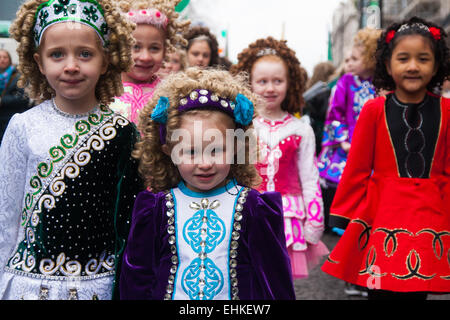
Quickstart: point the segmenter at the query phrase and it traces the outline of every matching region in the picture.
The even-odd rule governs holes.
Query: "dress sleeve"
[[[298,161],[297,165],[299,174],[303,199],[306,211],[305,236],[306,241],[313,244],[317,244],[322,236],[324,228],[324,210],[322,196],[319,181],[319,175],[315,153],[315,139],[313,130],[309,125],[305,125],[305,133],[302,137],[298,151]]]
[[[19,120],[19,115],[14,115],[11,120],[4,134],[0,147],[0,277],[15,245],[20,224],[26,176],[26,170],[28,155],[26,129]],[[0,297],[4,293],[0,292]]]
[[[364,200],[367,192],[369,179],[372,175],[375,151],[376,133],[376,124],[380,109],[384,103],[385,98],[381,97],[376,99],[370,100],[364,105],[357,121],[352,139],[352,144],[348,155],[348,159],[336,192],[330,211],[330,226],[335,226],[341,228],[345,228]]]
[[[125,128],[120,137],[123,148],[117,167],[117,180],[118,178],[116,200],[114,208],[114,219],[116,239],[115,251],[116,263],[113,299],[120,299],[119,290],[117,283],[120,278],[122,255],[125,248],[131,221],[131,216],[135,200],[138,193],[144,189],[143,184],[138,172],[138,161],[130,156],[138,137],[138,133],[133,123]]]
[[[281,195],[277,192],[268,192],[261,194],[255,192],[255,201],[250,201],[255,204],[251,211],[251,219],[249,222],[249,252],[251,259],[253,268],[261,290],[260,294],[264,300],[295,300],[295,295],[292,277],[290,261],[287,251],[284,231],[282,202]]]
[[[449,126],[450,118],[450,99],[443,99],[444,103],[443,108],[445,111],[446,120],[447,126],[445,134],[446,147],[445,150],[444,179],[444,193],[443,191],[444,197],[444,208],[450,208],[450,124]],[[449,217],[450,220],[450,214]]]
[[[156,278],[154,266],[157,262],[156,252],[159,252],[159,239],[157,223],[155,218],[158,214],[158,199],[155,194],[148,191],[142,191],[137,197],[134,206],[130,231],[126,248],[124,251],[119,284],[120,288],[120,298],[124,300],[147,300],[152,299],[152,290],[156,282]]]
[[[348,106],[348,82],[350,75],[345,75],[338,80],[338,81],[330,103],[330,107],[326,117],[322,141],[322,146],[334,146],[338,145],[342,142],[349,140],[348,125],[346,118],[346,114]]]

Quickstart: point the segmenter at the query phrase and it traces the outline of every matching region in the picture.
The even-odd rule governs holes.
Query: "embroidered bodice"
[[[22,114],[17,114],[12,118],[0,150],[0,202],[2,211],[0,233],[0,266],[8,271],[22,276],[45,279],[62,280],[68,277],[77,277],[81,280],[114,274],[116,230],[121,230],[120,215],[131,211],[132,197],[126,200],[127,205],[120,210],[115,200],[118,195],[117,187],[120,180],[134,179],[138,176],[129,174],[127,165],[137,133],[128,120],[103,106],[97,107],[85,115],[72,115],[62,112],[50,101],[46,101]]]
[[[123,85],[124,89],[124,93],[120,97],[116,97],[114,102],[109,106],[112,110],[122,115],[134,123],[138,123],[138,118],[139,112],[146,104],[151,98],[157,85],[162,81],[157,77],[153,82],[149,83],[136,84],[129,82],[124,82]]]

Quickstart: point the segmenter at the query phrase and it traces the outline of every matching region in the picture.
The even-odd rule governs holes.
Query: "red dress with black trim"
[[[356,125],[346,167],[339,184],[330,212],[330,224],[347,229],[322,267],[323,271],[348,282],[369,288],[401,292],[450,292],[450,131],[449,126],[450,100],[428,93],[422,103],[413,105],[400,103],[393,94],[371,100],[363,107]]]

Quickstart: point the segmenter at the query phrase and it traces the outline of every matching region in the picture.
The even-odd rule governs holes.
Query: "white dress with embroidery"
[[[132,208],[133,196],[118,214],[122,201],[116,201],[118,181],[122,177],[121,183],[136,178],[126,172],[128,165],[119,165],[119,159],[124,164],[128,163],[133,142],[137,133],[135,128],[123,117],[114,113],[107,107],[96,107],[87,114],[73,116],[60,111],[52,101],[46,101],[26,112],[14,115],[9,124],[0,147],[0,299],[111,299],[115,272],[115,242],[118,238],[114,230],[122,219],[119,215]],[[139,190],[129,191],[136,194]]]
[[[282,119],[273,121],[260,117],[254,120],[254,124],[258,137],[261,155],[261,160],[256,166],[263,180],[259,188],[260,191],[277,191],[282,194],[285,223],[286,242],[290,256],[293,270],[293,274],[296,279],[308,276],[308,270],[315,266],[323,255],[327,254],[328,250],[320,240],[324,229],[323,201],[319,184],[319,176],[315,151],[315,142],[314,133],[310,125],[290,114],[286,114]]]

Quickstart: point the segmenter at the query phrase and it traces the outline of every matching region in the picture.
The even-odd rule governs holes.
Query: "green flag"
[[[181,0],[175,7],[175,11],[178,12],[180,12],[184,10],[187,6],[189,4],[190,0]]]

